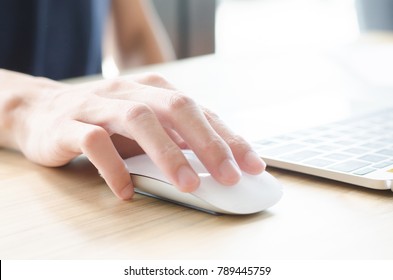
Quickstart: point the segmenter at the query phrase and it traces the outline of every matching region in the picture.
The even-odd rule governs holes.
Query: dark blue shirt
[[[109,0],[0,0],[0,68],[7,69],[39,76],[43,76],[55,79],[61,79],[92,74],[101,72],[101,48],[104,23],[106,19],[109,7]]]

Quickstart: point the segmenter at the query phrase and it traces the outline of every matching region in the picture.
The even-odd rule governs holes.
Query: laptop
[[[393,107],[368,114],[332,123],[259,140],[253,143],[256,150],[269,166],[308,174],[369,188],[383,190],[393,190]]]

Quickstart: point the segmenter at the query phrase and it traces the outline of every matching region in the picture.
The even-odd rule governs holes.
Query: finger
[[[120,157],[111,140],[108,133],[101,127],[76,121],[71,121],[62,127],[64,130],[64,137],[60,144],[63,146],[63,149],[70,149],[75,152],[80,152],[86,155],[88,158],[98,170],[100,174],[104,179],[115,195],[120,198],[126,200],[132,198],[134,192],[129,173],[121,157]]]
[[[192,99],[176,91],[169,90],[147,86],[145,86],[143,92],[139,91],[128,94],[128,98],[137,100],[146,104],[152,109],[158,118],[160,123],[167,128],[174,130],[197,155],[215,179],[226,185],[231,185],[236,183],[240,179],[241,173],[233,156],[231,150],[227,144],[210,125],[202,111],[195,103]],[[115,93],[119,99],[126,100],[127,96],[127,92]]]
[[[186,159],[177,144],[171,138],[164,129],[152,110],[144,104],[140,103],[123,100],[96,98],[93,104],[89,104],[89,108],[82,111],[77,117],[79,121],[87,123],[100,125],[108,131],[110,135],[115,133],[136,141],[141,148],[147,153],[152,160],[163,172],[170,181],[181,190],[187,192],[195,190],[199,185],[199,178]]]
[[[231,185],[237,183],[241,176],[241,172],[232,154],[231,150],[225,141],[221,137],[212,127],[206,118],[199,106],[190,98],[178,92],[170,92],[165,97],[161,103],[151,105],[158,113],[162,121],[173,128],[184,140],[187,144],[197,155],[215,179],[226,185]]]
[[[176,90],[176,88],[171,84],[162,76],[156,73],[149,73],[145,74],[137,75],[132,76],[132,79],[137,82],[144,85],[149,86],[166,89],[171,90]]]
[[[209,122],[212,126],[217,132],[226,142],[230,147],[235,158],[241,169],[250,174],[258,174],[264,171],[266,167],[266,164],[252,148],[250,144],[241,137],[232,132],[216,114],[205,108],[203,110],[206,117]]]
[[[139,74],[124,76],[115,79],[105,80],[99,81],[92,84],[89,83],[85,84],[86,90],[93,93],[98,96],[101,96],[107,98],[113,98],[125,100],[136,100],[140,99],[145,96],[146,92],[150,92],[154,89],[161,94],[163,93],[162,89],[171,91],[176,90],[174,86],[169,83],[168,81],[158,74],[151,73],[149,74]]]
[[[177,145],[181,149],[189,149],[189,147],[182,137],[174,130],[169,128],[166,128],[164,127],[168,135]]]
[[[138,103],[134,103],[123,115],[122,119],[120,119],[118,123],[125,124],[124,131],[127,137],[133,137],[136,141],[149,156],[156,165],[166,174],[170,181],[184,191],[193,191],[199,186],[199,178],[186,159],[178,146],[169,136],[156,117],[153,111],[146,105]]]
[[[124,81],[118,80],[112,82],[115,88],[121,89],[116,92],[112,92],[107,100],[122,100],[124,104],[132,100],[137,101],[152,109],[155,117],[158,121],[160,127],[164,126],[171,129],[175,130],[178,134],[197,155],[215,179],[220,182],[226,185],[236,184],[242,175],[230,148],[217,132],[213,129],[200,108],[195,103],[192,99],[176,91],[144,85],[137,85],[129,83],[130,90],[125,90]],[[162,166],[164,164],[159,164],[158,157],[156,157],[156,164]],[[89,116],[98,116],[101,114],[89,114]],[[155,138],[167,142],[165,138]],[[124,123],[124,119],[117,123]],[[131,131],[140,127],[131,128]],[[157,126],[154,131],[159,131]],[[99,95],[104,99],[105,95]],[[141,141],[136,141],[141,145]],[[153,162],[155,157],[152,155]],[[156,147],[151,150],[157,150]],[[130,120],[134,118],[126,118]],[[121,134],[126,135],[130,136],[129,134]],[[150,135],[149,140],[152,140]],[[140,123],[138,121],[133,123]],[[143,134],[140,130],[138,131]],[[126,131],[121,132],[126,133]]]

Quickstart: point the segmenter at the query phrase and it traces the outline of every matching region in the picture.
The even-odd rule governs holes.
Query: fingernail
[[[248,168],[254,173],[260,173],[266,168],[266,164],[255,151],[250,151],[246,153],[244,157],[244,161]]]
[[[121,190],[120,195],[121,199],[126,200],[127,200],[131,199],[134,193],[134,190],[132,185],[130,184],[128,185]]]
[[[227,184],[232,185],[236,183],[240,180],[241,174],[241,172],[239,168],[235,162],[231,159],[226,159],[220,164],[219,169],[219,171],[220,177],[223,183]]]
[[[178,184],[181,189],[181,191],[190,192],[196,190],[196,189],[199,185],[199,178],[198,176],[190,167],[186,166],[181,166],[178,170],[178,175],[177,173],[178,179]]]

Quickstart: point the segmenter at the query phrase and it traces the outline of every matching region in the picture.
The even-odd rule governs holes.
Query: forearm
[[[175,55],[174,50],[171,43],[168,35],[164,27],[161,22],[157,13],[153,6],[153,4],[148,1],[144,1],[140,4],[144,6],[143,10],[144,12],[144,20],[145,24],[142,25],[141,30],[141,42],[142,44],[141,48],[145,53],[146,64],[159,63],[175,59]]]
[[[20,150],[26,158],[41,165],[54,167],[66,164],[83,153],[96,167],[118,198],[127,199],[132,198],[133,190],[129,172],[124,166],[123,156],[127,157],[145,152],[169,180],[180,189],[188,192],[196,189],[199,183],[199,178],[181,151],[181,147],[193,149],[214,178],[226,185],[235,184],[241,176],[239,167],[247,173],[258,174],[264,170],[265,165],[247,142],[229,130],[215,114],[198,106],[196,102],[172,87],[166,80],[156,75],[140,75],[124,77],[117,79],[70,85],[7,71],[0,71],[0,146]]]
[[[160,63],[175,59],[175,54],[168,36],[152,4],[148,1],[137,1],[117,0],[112,2],[113,16],[114,23],[113,30],[116,40],[116,61],[119,68],[124,69],[137,65]]]
[[[52,89],[59,86],[61,84],[47,79],[34,77],[27,75],[6,70],[0,69],[0,147],[19,149],[15,134],[19,132],[19,127],[26,116],[24,112],[28,109],[30,104],[35,102],[39,95],[44,93],[47,89]]]

